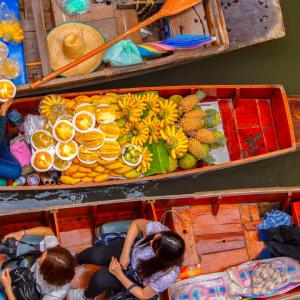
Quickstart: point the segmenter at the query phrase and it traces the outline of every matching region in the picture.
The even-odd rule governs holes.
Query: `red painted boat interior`
[[[295,147],[294,134],[286,96],[282,88],[275,86],[266,87],[262,86],[240,86],[234,87],[230,86],[210,87],[193,87],[174,87],[144,88],[121,90],[113,90],[113,92],[138,92],[148,90],[157,90],[161,97],[167,98],[173,95],[178,94],[184,96],[192,94],[201,88],[206,92],[207,96],[204,102],[213,101],[219,101],[221,115],[231,161],[254,156],[288,148]],[[15,101],[14,107],[24,114],[33,113],[38,113],[38,105],[40,97],[29,99],[20,99]],[[67,99],[71,99],[81,94],[91,95],[105,93],[106,91],[90,92],[62,95]],[[10,126],[11,131],[16,129]]]
[[[187,249],[185,264],[199,263],[200,256],[203,274],[221,271],[250,259],[254,259],[264,246],[258,241],[255,229],[260,219],[257,203],[264,202],[274,202],[279,203],[282,209],[286,209],[290,203],[300,199],[300,193],[277,192],[279,193],[236,194],[217,196],[205,196],[190,198],[182,198],[147,201],[127,202],[68,208],[58,210],[24,213],[2,216],[0,218],[1,238],[8,233],[31,228],[37,226],[50,226],[60,239],[61,245],[73,251],[79,251],[92,245],[92,241],[96,227],[108,222],[141,218],[153,220],[160,220],[166,214],[166,224],[183,236],[186,241]],[[81,270],[73,285],[83,287],[86,283],[89,275],[97,269],[88,265],[88,269]],[[183,219],[178,219],[174,213],[166,213],[170,210],[176,210]]]

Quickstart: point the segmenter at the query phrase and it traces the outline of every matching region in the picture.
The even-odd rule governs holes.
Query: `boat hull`
[[[300,194],[300,187],[286,188],[250,189],[197,193],[186,195],[170,196],[147,199],[136,198],[119,200],[115,202],[81,204],[81,206],[74,205],[60,209],[54,207],[37,211],[23,210],[13,214],[2,214],[0,218],[1,234],[4,235],[10,232],[27,229],[37,226],[50,226],[58,237],[63,246],[73,250],[90,246],[96,228],[110,222],[129,220],[137,218],[144,218],[152,220],[160,220],[165,213],[171,209],[181,212],[189,211],[193,214],[195,225],[202,222],[195,237],[203,236],[207,241],[196,241],[200,251],[208,252],[217,247],[221,247],[226,254],[226,262],[212,261],[221,253],[207,253],[202,255],[202,271],[219,268],[221,272],[229,265],[241,260],[241,263],[249,259],[246,249],[241,234],[245,235],[247,244],[261,246],[253,234],[259,218],[257,203],[279,203],[282,210],[286,209],[292,201],[298,201]],[[185,223],[179,224],[174,213],[166,219],[167,225],[171,227],[184,237],[185,241],[191,245],[194,235],[189,230],[189,216],[183,213]],[[210,222],[217,223],[223,225],[210,230],[220,232],[212,234],[201,233]],[[246,223],[240,223],[239,214],[239,208],[241,213],[241,218],[249,218]],[[288,295],[299,296],[299,290],[294,290]],[[235,253],[241,253],[245,252],[243,257],[231,257]],[[197,259],[197,255],[188,256],[188,260]],[[270,299],[287,299],[281,295]],[[232,208],[237,216],[230,214]],[[227,222],[234,218],[235,223]],[[236,235],[239,241],[233,240]],[[261,248],[251,250],[256,252]],[[194,250],[188,249],[189,254]],[[206,212],[204,216],[199,212]],[[243,248],[239,248],[240,243]]]
[[[194,169],[165,174],[161,174],[131,179],[114,179],[99,183],[90,183],[74,185],[45,186],[41,185],[37,187],[24,186],[12,187],[1,187],[0,191],[34,191],[38,189],[40,191],[54,191],[58,189],[86,189],[100,187],[118,186],[123,185],[140,183],[153,181],[155,182],[167,179],[176,179],[183,176],[187,176],[191,177],[207,173],[248,164],[262,160],[286,154],[296,150],[296,143],[292,119],[286,95],[282,86],[274,85],[243,85],[213,86],[191,85],[193,86],[155,87],[149,87],[96,91],[77,93],[61,94],[64,98],[71,99],[80,95],[84,95],[91,96],[97,94],[104,94],[108,92],[121,93],[135,93],[147,91],[157,91],[163,97],[169,97],[172,95],[179,94],[184,96],[195,92],[200,89],[206,92],[207,96],[205,102],[217,101],[219,105],[223,123],[230,158],[230,162],[213,165],[205,165]],[[37,113],[38,104],[42,96],[37,97],[20,99],[15,100],[13,107],[25,114],[28,113]]]

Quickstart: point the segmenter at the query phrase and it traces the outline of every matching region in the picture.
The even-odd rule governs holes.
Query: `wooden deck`
[[[177,207],[173,209],[177,211],[181,215],[182,219],[173,213],[173,220],[176,231],[184,237],[187,247],[184,265],[201,263],[202,273],[205,274],[223,271],[228,268],[256,258],[263,248],[264,244],[258,240],[255,228],[260,222],[259,210],[257,204],[224,204],[220,206],[217,216],[213,215],[212,209],[211,205]]]

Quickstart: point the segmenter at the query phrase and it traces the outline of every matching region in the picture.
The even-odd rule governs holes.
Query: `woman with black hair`
[[[70,300],[81,300],[92,299],[106,290],[112,290],[116,293],[124,288],[128,291],[135,297],[139,299],[149,299],[153,297],[158,293],[165,291],[176,279],[179,273],[179,267],[182,263],[185,250],[185,244],[183,239],[176,233],[172,232],[163,224],[142,219],[137,219],[132,222],[127,234],[125,241],[118,240],[113,242],[106,246],[92,247],[85,250],[77,255],[78,264],[94,264],[106,267],[94,273],[87,289],[83,290],[81,289],[71,290],[69,294]],[[143,232],[144,238],[140,240],[135,244],[134,243],[140,231]]]

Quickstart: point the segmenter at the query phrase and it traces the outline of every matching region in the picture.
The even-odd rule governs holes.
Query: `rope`
[[[163,224],[165,224],[167,214],[170,213],[171,215],[173,214],[175,215],[180,219],[181,223],[184,223],[185,221],[183,217],[181,216],[179,212],[174,209],[169,209],[171,210],[166,210],[163,214],[160,221]]]

